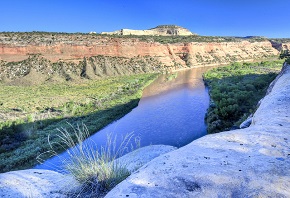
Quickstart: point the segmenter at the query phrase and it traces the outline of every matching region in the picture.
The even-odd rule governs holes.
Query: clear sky
[[[97,32],[118,30],[123,28],[134,29],[147,29],[164,24],[173,24],[182,26],[200,35],[221,36],[264,36],[272,38],[285,37],[290,38],[290,0],[182,0],[101,0],[1,0],[0,5],[0,31],[39,31],[62,32],[88,32],[93,31]]]

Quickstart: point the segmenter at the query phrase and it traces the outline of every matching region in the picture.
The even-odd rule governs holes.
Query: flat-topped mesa
[[[112,32],[103,32],[100,34],[119,35],[144,35],[163,36],[171,36],[175,35],[180,36],[185,36],[196,35],[196,34],[191,32],[187,29],[176,25],[158,25],[157,27],[146,30],[141,30],[123,29]]]

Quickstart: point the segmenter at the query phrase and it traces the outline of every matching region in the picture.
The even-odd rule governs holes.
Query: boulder
[[[252,122],[252,113],[247,119],[240,124],[239,128],[244,129],[242,128],[246,128],[250,126]]]
[[[155,158],[159,156],[177,149],[176,147],[165,145],[152,145],[144,147],[138,149],[123,156],[117,159],[116,162],[121,164],[126,165],[126,167],[130,172],[134,172],[145,164],[149,162]]]
[[[29,197],[34,198],[53,197],[57,198],[62,197],[67,197],[72,190],[78,186],[78,183],[71,177],[67,175],[64,175],[60,173],[48,170],[34,169],[27,169],[29,170],[24,170],[8,172],[6,173],[0,174],[0,197],[7,198],[24,198]]]

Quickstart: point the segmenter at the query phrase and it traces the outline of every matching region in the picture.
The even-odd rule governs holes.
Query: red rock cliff
[[[261,59],[278,55],[279,51],[273,47],[269,40],[257,41],[245,40],[241,39],[228,42],[219,41],[211,42],[183,42],[163,44],[159,42],[154,42],[154,39],[148,39],[144,41],[139,38],[118,38],[106,36],[90,35],[58,34],[48,33],[44,35],[40,35],[31,33],[27,35],[14,33],[6,34],[1,32],[0,37],[0,59],[7,61],[18,61],[27,58],[29,54],[41,54],[46,58],[54,62],[60,59],[66,61],[70,60],[74,61],[84,57],[88,57],[100,55],[118,57],[124,57],[131,58],[137,56],[150,56],[155,58],[165,65],[173,69],[178,69],[186,67],[193,67],[203,65],[216,65],[225,64],[236,61],[251,61],[257,59]]]

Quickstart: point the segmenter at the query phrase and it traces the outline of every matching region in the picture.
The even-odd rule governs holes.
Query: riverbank
[[[120,119],[110,124],[91,136],[86,142],[92,142],[99,148],[106,145],[107,137],[107,133],[111,134],[119,140],[123,137],[134,132],[134,136],[140,140],[140,147],[151,145],[168,145],[177,147],[181,147],[191,142],[196,139],[206,135],[206,126],[204,120],[205,115],[209,105],[209,96],[208,91],[203,82],[202,75],[208,68],[196,68],[166,75],[164,74],[159,75],[158,78],[143,90],[142,98],[139,102],[137,107]],[[45,161],[34,168],[46,169],[60,171],[64,168],[60,159],[68,159],[69,155],[67,151]],[[116,146],[118,147],[118,142]]]
[[[225,197],[290,197],[290,141],[290,102],[289,98],[290,88],[290,65],[285,65],[280,74],[269,89],[269,93],[264,97],[254,115],[252,125],[248,128],[208,135],[201,138],[179,149],[173,151],[162,149],[152,149],[155,153],[161,151],[162,156],[150,158],[150,163],[146,163],[125,180],[108,193],[106,197]],[[55,197],[68,197],[68,190],[78,186],[69,177],[52,171],[40,170],[28,170],[0,174],[0,193],[6,197],[20,196]],[[138,163],[146,153],[152,154],[150,147],[144,148],[146,152],[134,153],[127,160]],[[69,184],[69,188],[64,187]]]
[[[209,92],[211,99],[211,104],[207,112],[206,121],[208,128],[208,133],[213,133],[239,128],[239,125],[251,114],[255,112],[258,102],[265,96],[267,88],[277,75],[281,69],[284,60],[276,60],[274,61],[266,61],[251,63],[234,63],[230,65],[213,69],[214,70],[207,71],[203,76],[206,84],[209,88]]]
[[[0,123],[0,137],[1,141],[0,154],[0,172],[15,170],[32,167],[37,163],[36,158],[38,155],[49,150],[47,138],[50,135],[51,140],[55,142],[61,141],[56,137],[56,128],[67,127],[69,122],[75,126],[78,124],[85,123],[91,135],[113,121],[120,118],[125,115],[138,105],[138,102],[142,95],[142,90],[156,78],[158,74],[140,74],[136,75],[117,77],[111,77],[100,80],[85,80],[80,83],[71,83],[51,84],[28,86],[19,86],[3,85],[0,87],[1,93],[0,99],[1,103],[1,111],[6,121]],[[64,151],[64,148],[58,147],[58,152]],[[44,159],[50,157],[44,155]]]
[[[156,158],[142,167],[108,193],[106,197],[290,197],[290,152],[289,148],[290,144],[290,112],[290,102],[289,98],[290,88],[290,65],[285,65],[275,84],[268,95],[264,97],[254,115],[251,126],[247,128],[214,134],[205,136],[181,148]]]

